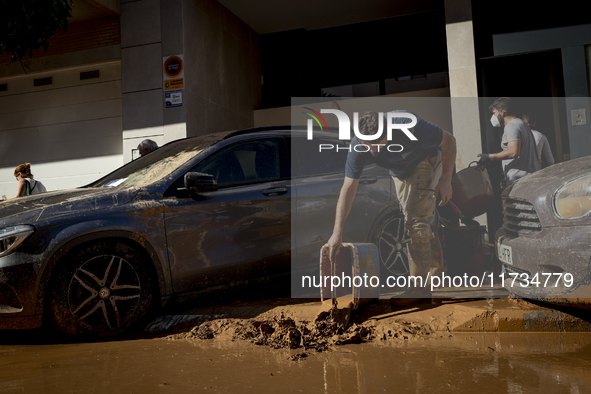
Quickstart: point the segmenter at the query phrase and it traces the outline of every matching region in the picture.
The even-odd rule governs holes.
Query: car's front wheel
[[[377,245],[379,253],[381,266],[380,269],[382,277],[407,275],[409,271],[409,257],[408,246],[410,239],[408,232],[405,227],[405,219],[401,214],[389,218],[383,226],[379,229],[379,233],[377,239]]]
[[[51,321],[59,330],[70,336],[87,336],[96,337],[114,335],[128,330],[137,325],[146,315],[152,302],[152,282],[141,255],[133,248],[123,242],[101,242],[85,247],[67,258],[58,269],[50,284],[48,309]]]
[[[383,219],[373,228],[369,242],[375,244],[378,249],[380,263],[380,277],[385,281],[390,276],[406,276],[409,272],[409,257],[408,244],[410,244],[410,237],[408,231],[405,227],[405,220],[402,212],[396,211]]]

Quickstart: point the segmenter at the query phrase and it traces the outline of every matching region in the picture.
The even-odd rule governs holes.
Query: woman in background
[[[30,195],[46,192],[45,186],[40,182],[33,179],[33,175],[30,168],[30,163],[20,164],[20,165],[15,168],[14,175],[17,180],[17,188],[16,197],[20,197]]]

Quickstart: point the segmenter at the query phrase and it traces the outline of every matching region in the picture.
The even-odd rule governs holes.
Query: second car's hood
[[[591,157],[584,157],[553,165],[529,175],[516,182],[508,192],[511,197],[523,198],[533,203],[542,224],[546,226],[551,225],[577,225],[579,220],[559,220],[553,212],[552,199],[555,191],[562,186],[570,181],[583,175],[591,173]]]
[[[138,193],[139,189],[133,188],[116,189],[108,188],[79,188],[38,194],[14,199],[0,203],[0,227],[16,224],[32,224],[36,221],[48,219],[54,216],[76,213],[113,207],[127,203]]]

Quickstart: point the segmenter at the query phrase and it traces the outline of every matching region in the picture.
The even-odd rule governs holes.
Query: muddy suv
[[[503,192],[504,226],[496,232],[497,257],[502,261],[505,275],[504,284],[509,291],[523,297],[547,300],[556,303],[567,303],[583,305],[589,305],[591,298],[591,197],[591,157],[585,157],[551,166],[521,179]]]
[[[320,248],[331,235],[336,204],[343,179],[346,153],[322,161],[312,154],[306,157],[305,133],[287,128],[254,129],[220,133],[172,142],[149,154],[131,162],[90,185],[76,189],[44,193],[0,203],[0,328],[35,328],[44,321],[73,336],[104,336],[120,333],[138,325],[152,308],[173,299],[236,286],[263,278],[274,278],[300,270],[317,271]],[[378,242],[382,235],[384,249],[403,241],[404,229],[397,241],[389,229],[400,228],[401,220],[390,177],[384,169],[366,168],[359,188],[356,206],[345,230],[345,241]],[[385,265],[390,268],[407,265],[405,250],[400,246],[394,254],[385,249]],[[318,139],[340,144],[335,135],[318,133]]]

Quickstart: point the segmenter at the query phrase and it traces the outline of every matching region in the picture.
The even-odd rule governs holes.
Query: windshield
[[[141,187],[157,182],[189,161],[205,149],[220,141],[231,132],[223,132],[199,137],[190,138],[166,145],[119,168],[103,178],[87,186],[88,187],[116,187],[121,186],[128,187],[132,186]]]

